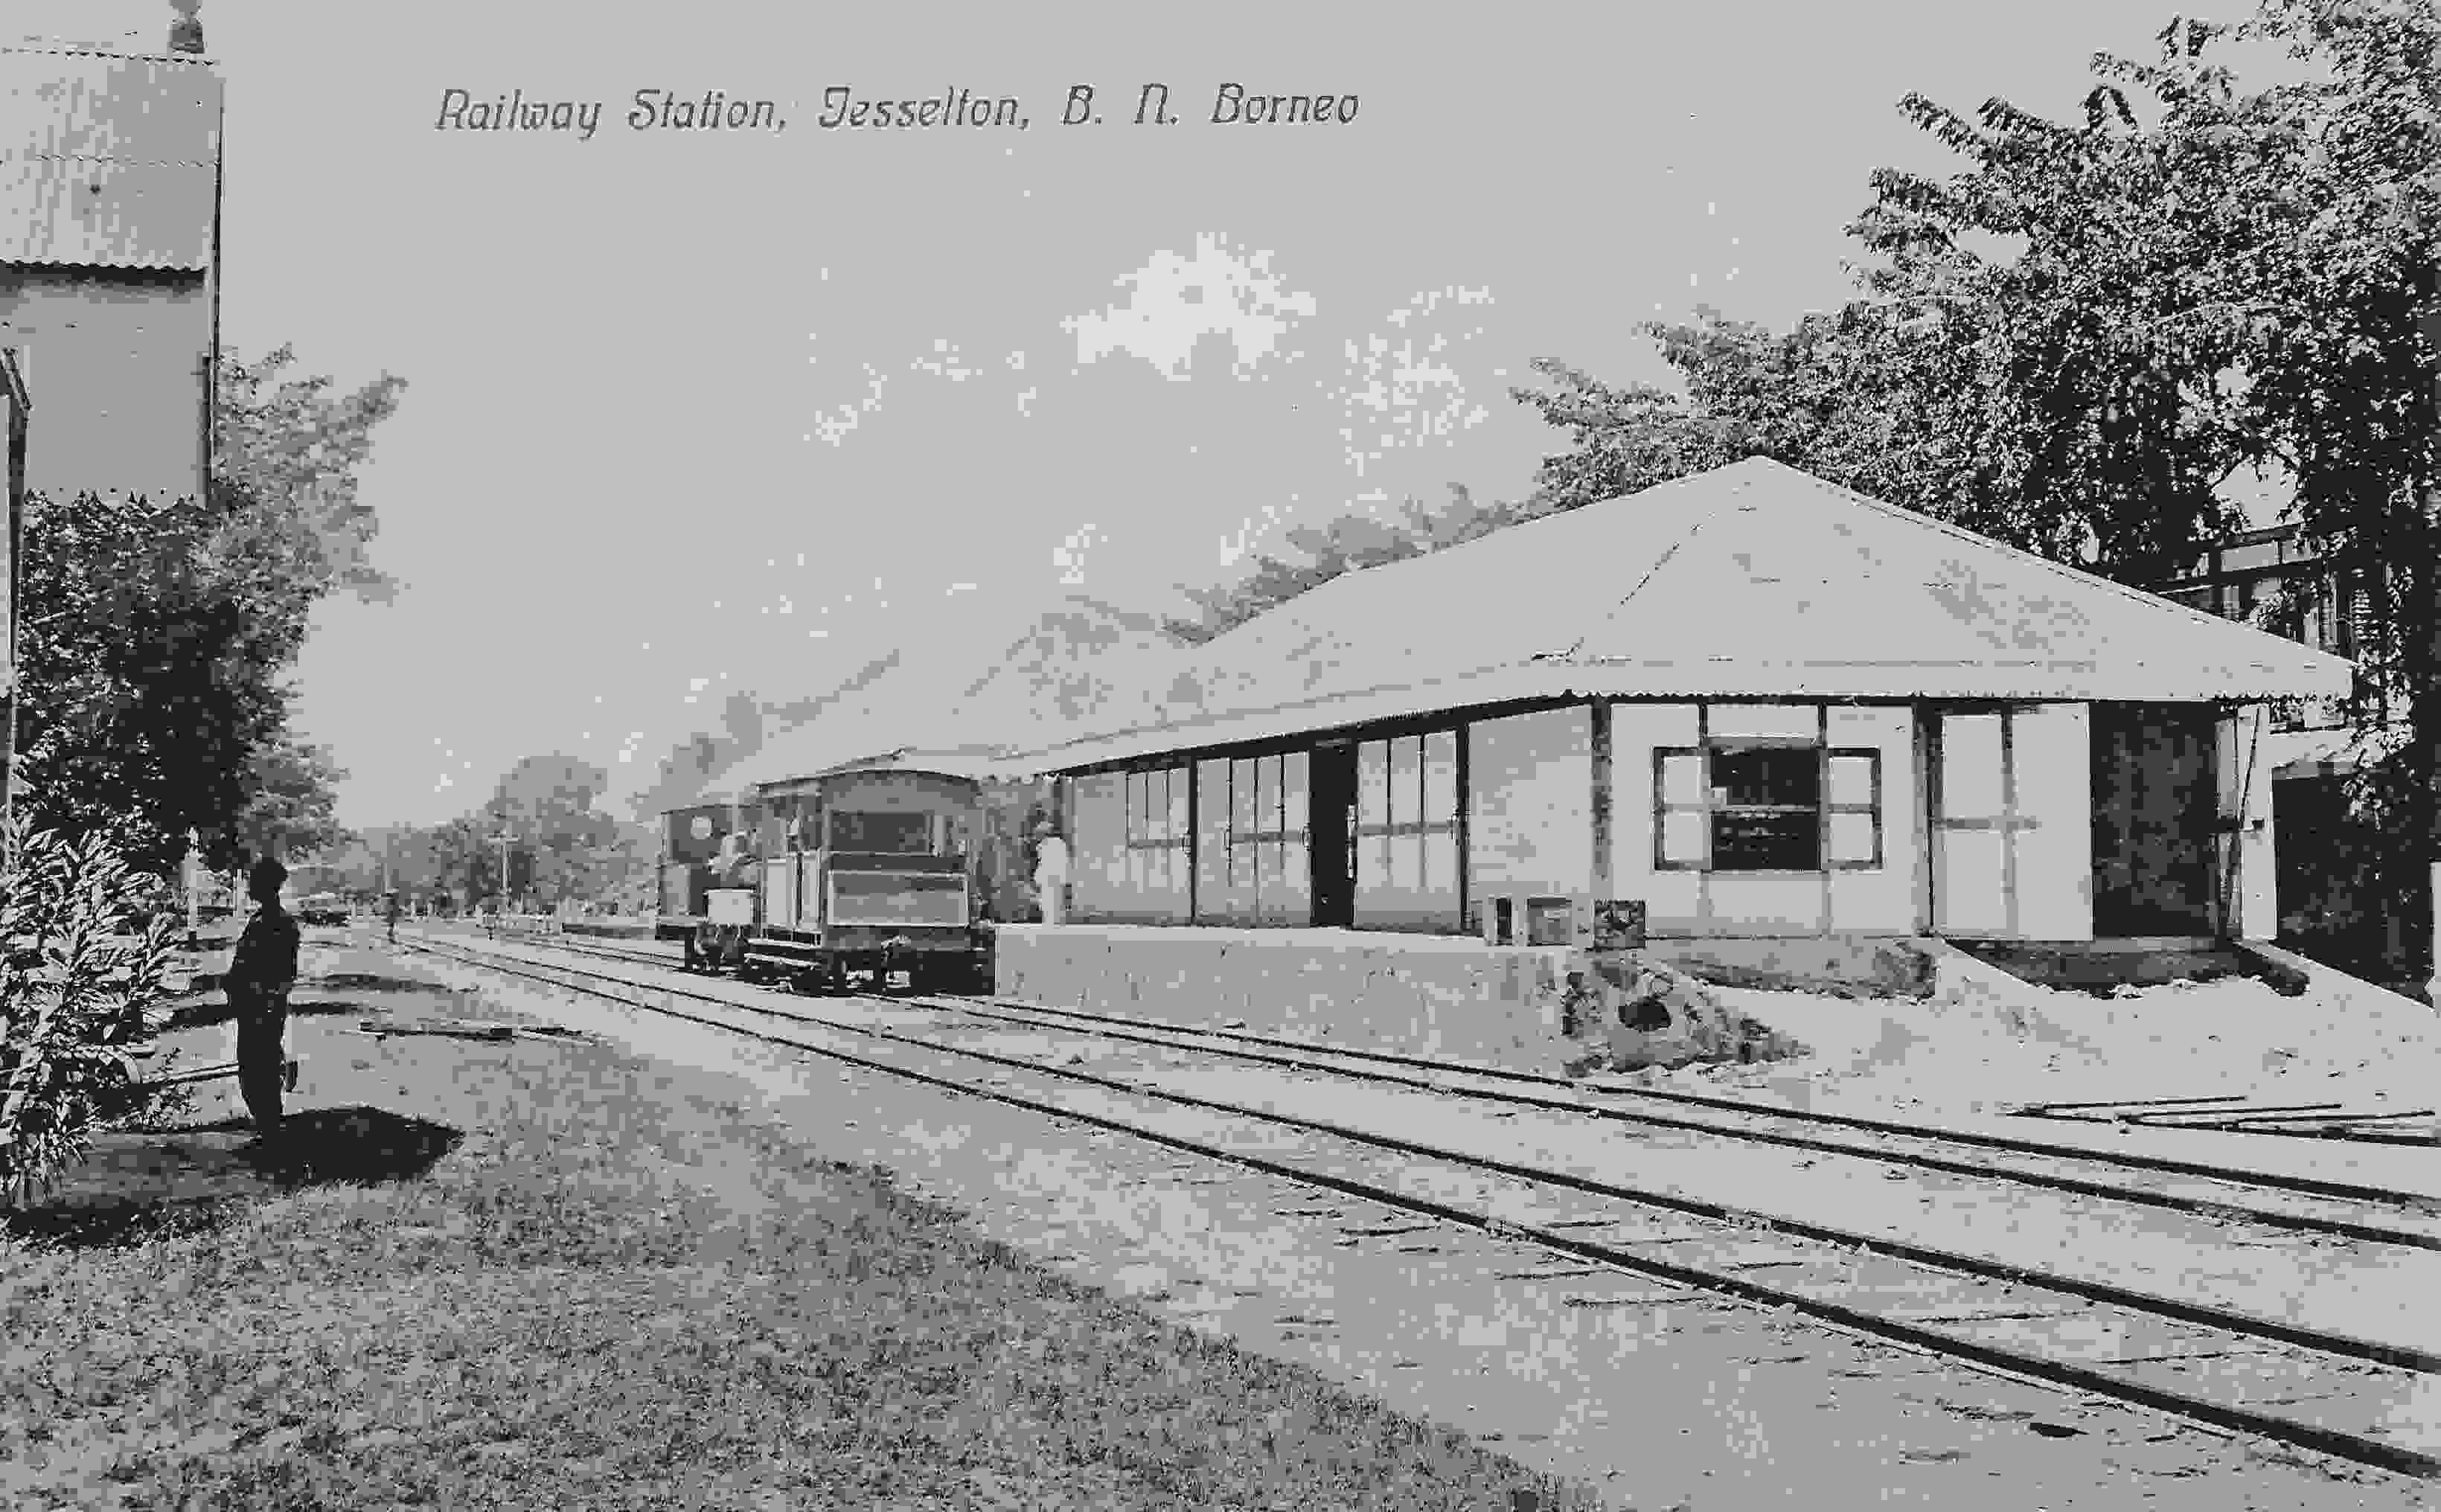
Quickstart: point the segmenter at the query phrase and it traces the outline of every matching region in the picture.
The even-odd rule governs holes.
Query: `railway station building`
[[[1516,975],[1497,951],[1580,951],[1631,929],[1657,955],[1818,961],[1831,972],[1875,969],[1876,943],[1932,937],[2079,945],[2271,937],[2278,926],[2266,703],[2345,693],[2352,667],[2340,657],[2082,572],[1756,458],[1421,557],[1345,575],[1184,656],[1182,685],[1158,722],[1092,731],[1022,757],[1030,769],[1054,775],[1074,858],[1069,927],[1004,940],[1003,987],[1034,997],[1146,1001],[1187,962],[1267,942],[1265,976],[1364,957],[1374,977],[1439,953],[1451,971]]]

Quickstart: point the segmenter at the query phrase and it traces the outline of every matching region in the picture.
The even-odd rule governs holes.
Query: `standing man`
[[[1064,924],[1069,863],[1068,848],[1050,820],[1045,819],[1037,826],[1037,863],[1035,877],[1044,924],[1055,926]]]
[[[397,928],[402,910],[401,898],[395,891],[388,895],[386,910],[389,943],[395,945]]]
[[[260,1136],[267,1138],[277,1133],[282,1117],[283,1042],[289,993],[298,973],[299,928],[280,904],[280,891],[287,877],[286,868],[268,857],[252,867],[248,891],[259,909],[239,938],[226,984],[228,1000],[237,1019],[239,1079],[243,1095]]]

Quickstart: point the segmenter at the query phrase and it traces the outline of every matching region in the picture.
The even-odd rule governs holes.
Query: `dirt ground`
[[[2441,1017],[2418,1001],[2371,993],[2342,1007],[2313,996],[2287,997],[2253,978],[2233,978],[2123,990],[2109,998],[2019,983],[2016,1006],[1972,989],[1928,999],[1850,999],[1814,993],[1708,987],[1727,1005],[1798,1038],[1812,1053],[1765,1065],[1697,1067],[1631,1074],[1636,1084],[1710,1090],[1724,1086],[1824,1100],[1981,1114],[2027,1103],[2238,1095],[2271,1104],[2343,1102],[2353,1108],[2394,1110],[2432,1107],[2441,1089]]]

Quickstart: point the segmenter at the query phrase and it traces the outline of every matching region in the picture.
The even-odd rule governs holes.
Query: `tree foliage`
[[[1452,484],[1448,500],[1437,510],[1409,498],[1393,520],[1364,513],[1347,513],[1322,525],[1291,528],[1284,537],[1296,555],[1261,552],[1237,581],[1216,587],[1190,587],[1184,590],[1202,612],[1194,619],[1166,619],[1163,628],[1171,638],[1188,645],[1204,642],[1344,573],[1411,558],[1480,537],[1528,516],[1528,506],[1506,503],[1478,505],[1464,486]]]
[[[341,774],[289,736],[289,672],[303,642],[313,606],[337,591],[380,598],[391,587],[366,554],[376,524],[355,492],[374,427],[395,411],[404,381],[387,376],[351,394],[334,395],[328,378],[279,379],[294,355],[284,347],[253,365],[225,353],[215,399],[216,465],[204,498],[165,502],[92,495],[28,499],[21,573],[18,763],[33,805],[70,832],[106,835],[137,869],[165,871],[183,855],[189,829],[202,832],[212,865],[231,869],[252,850],[332,843],[328,784]]]
[[[254,794],[233,825],[239,849],[255,855],[321,856],[338,848],[349,837],[335,819],[335,786],[348,773],[336,765],[330,748],[285,738],[255,753],[252,780]]]
[[[0,882],[0,1196],[19,1201],[87,1151],[92,1132],[118,1120],[167,1111],[186,1101],[178,1090],[136,1086],[128,1048],[156,1034],[168,1024],[164,987],[175,918],[152,907],[162,901],[158,882],[132,872],[102,835],[89,833],[78,838],[30,827],[22,817],[12,820]]]
[[[552,754],[525,757],[502,776],[485,805],[435,825],[378,828],[353,838],[336,855],[343,887],[371,893],[387,884],[407,898],[433,902],[444,897],[471,908],[503,904],[500,835],[507,834],[507,901],[550,908],[564,902],[637,902],[649,891],[657,849],[653,826],[622,822],[597,806],[609,779],[604,770],[570,756]]]

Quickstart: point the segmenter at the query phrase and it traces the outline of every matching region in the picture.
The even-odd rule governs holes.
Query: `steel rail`
[[[1365,1053],[1255,1035],[1262,1044],[1295,1049],[1296,1056],[1216,1045],[1185,1045],[1154,1035],[1210,1037],[1212,1031],[1065,1009],[928,996],[877,999],[911,1003],[993,1021],[1076,1032],[1073,1026],[1028,1015],[1085,1019],[1098,1037],[1184,1049],[1261,1063],[1488,1101],[1867,1160],[2199,1215],[2241,1219],[2281,1229],[2441,1251],[2441,1235],[2343,1219],[2279,1213],[2233,1201],[2153,1192],[2071,1177],[2007,1168],[1918,1152],[1883,1150],[1835,1141],[1598,1106],[1569,1099],[1455,1086],[1419,1076],[1315,1062],[1309,1055],[1372,1058]],[[2068,1162],[2114,1163],[2110,1153],[2042,1145],[2044,1158]],[[1484,1076],[1490,1072],[1456,1062],[1422,1061],[1444,1077]],[[2289,1189],[2278,1183],[2258,1181],[2247,1174],[2220,1171],[2215,1178],[2225,1184]],[[647,956],[579,949],[571,952],[645,965],[661,965]],[[1912,1129],[1896,1137],[1939,1143],[1941,1133]],[[1771,1117],[1779,1110],[1740,1106],[1737,1110]],[[1110,1027],[1121,1022],[1151,1031],[1138,1034]]]
[[[1582,1093],[1720,1109],[1744,1116],[1864,1130],[1880,1134],[2117,1166],[2428,1213],[2441,1212],[2441,1200],[2366,1185],[2269,1172],[2244,1171],[2174,1158],[2050,1144],[2034,1140],[1854,1115],[1763,1106],[1746,1100],[1664,1089],[1592,1084],[1546,1073],[1450,1062],[1394,1052],[1322,1046],[1246,1032],[1177,1025],[1137,1017],[983,999],[931,999],[911,998],[892,1000],[985,1002],[994,1006],[1206,1038],[1281,1048],[1501,1081],[1566,1088]],[[674,963],[653,953],[554,944],[537,947],[673,969]],[[2424,1141],[2371,1136],[2367,1143],[2417,1143]],[[2058,1117],[2050,1122],[2095,1125],[2103,1120]]]
[[[1526,1181],[1881,1253],[1911,1263],[2078,1295],[2133,1311],[2214,1325],[2211,1309],[2123,1291],[2124,1301],[2097,1295],[2121,1289],[2079,1282],[2067,1287],[2035,1272],[1964,1256],[1938,1259],[1941,1252],[1797,1223],[1752,1220],[1736,1208],[1654,1194],[1329,1125],[889,1033],[547,963],[507,964],[478,952],[446,950],[422,944],[409,946],[451,961],[779,1045],[917,1083],[1140,1139],[1188,1153],[1512,1238],[1643,1275],[1798,1313],[1848,1329],[2021,1377],[2083,1391],[2225,1430],[2254,1434],[2353,1462],[2427,1480],[2441,1479],[2441,1455],[2120,1378],[2098,1369],[1963,1339],[1845,1305],[1568,1236],[1548,1227],[1514,1223],[1396,1190],[1189,1139],[1060,1105],[858,1055],[674,1007],[641,1002],[591,986],[554,980],[540,971],[561,972],[807,1025],[1092,1085],[1123,1096],[1174,1104],[1295,1128]],[[2232,1315],[2237,1332],[2259,1332],[2323,1353],[2348,1355],[2427,1374],[2441,1373],[2441,1358]]]

